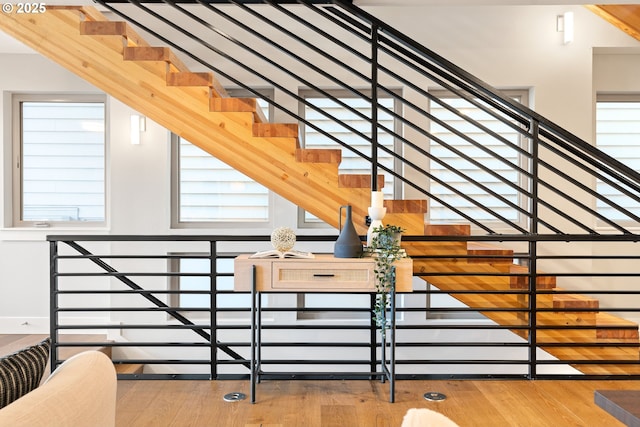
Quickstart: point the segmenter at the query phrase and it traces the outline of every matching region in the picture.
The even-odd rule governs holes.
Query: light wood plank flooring
[[[516,426],[549,427],[581,426],[588,427],[615,427],[624,425],[594,404],[594,390],[599,389],[640,389],[640,381],[501,381],[497,380],[475,381],[397,381],[396,403],[388,403],[388,385],[367,381],[266,381],[258,385],[257,401],[254,405],[247,400],[229,403],[223,401],[223,395],[232,392],[249,393],[248,381],[119,381],[117,426],[213,426],[236,427],[385,427],[400,426],[405,413],[409,408],[422,407],[440,411],[462,426],[509,427]],[[448,395],[447,401],[429,402],[422,397],[426,391],[437,391]]]
[[[175,427],[179,426],[214,427],[399,427],[408,408],[421,407],[432,409],[445,414],[461,426],[511,427],[515,426],[550,427],[580,426],[589,427],[613,427],[624,426],[594,403],[594,390],[640,390],[640,381],[575,381],[553,380],[525,381],[517,380],[413,381],[396,381],[396,403],[388,403],[389,386],[376,381],[357,380],[353,381],[265,381],[257,385],[257,401],[254,405],[248,400],[236,402],[224,402],[223,395],[233,392],[249,393],[249,381],[128,381],[122,380],[118,382],[117,427]],[[40,335],[0,335],[0,356],[40,340]],[[445,394],[449,397],[443,402],[427,402],[422,396],[428,391],[437,391]]]

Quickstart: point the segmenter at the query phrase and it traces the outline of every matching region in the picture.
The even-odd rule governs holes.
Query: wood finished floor
[[[258,385],[257,402],[253,405],[248,400],[230,403],[223,401],[223,395],[232,392],[248,393],[248,382],[242,381],[119,381],[117,423],[120,427],[151,426],[290,427],[399,427],[408,408],[423,407],[441,412],[463,427],[469,426],[506,427],[518,426],[549,427],[581,426],[586,427],[615,427],[624,425],[594,404],[594,390],[599,389],[640,389],[640,381],[500,381],[496,380],[476,381],[401,381],[397,382],[396,403],[388,403],[388,385],[367,381],[266,381]],[[444,402],[428,402],[422,397],[426,391],[439,391],[449,396]]]
[[[588,427],[615,427],[624,426],[594,403],[594,390],[640,390],[640,381],[488,380],[444,381],[396,381],[396,403],[388,403],[389,386],[376,381],[357,380],[353,381],[265,381],[257,385],[256,404],[251,404],[249,399],[237,402],[224,402],[223,397],[226,393],[241,392],[249,395],[249,381],[209,381],[119,380],[118,387],[116,425],[120,427],[176,427],[180,426],[201,427],[399,427],[408,408],[420,407],[432,409],[443,413],[463,427],[469,426],[506,427],[518,426],[549,427],[579,426]],[[0,356],[36,342],[44,336],[38,335],[0,335]],[[422,396],[429,391],[439,391],[449,397],[443,402],[427,402]]]

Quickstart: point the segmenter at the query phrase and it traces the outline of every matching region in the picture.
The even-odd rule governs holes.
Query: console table
[[[251,402],[255,404],[256,383],[260,381],[261,369],[261,292],[286,292],[290,293],[319,292],[333,293],[350,292],[375,293],[375,261],[372,257],[356,258],[336,258],[331,255],[320,254],[311,259],[290,259],[272,258],[264,259],[250,258],[250,255],[241,255],[236,258],[234,264],[234,291],[251,291],[251,356],[250,364]],[[381,345],[381,355],[382,377],[388,379],[390,386],[390,402],[394,402],[395,388],[395,292],[412,292],[413,263],[409,257],[395,262],[396,280],[395,288],[390,294],[390,328],[388,332],[390,348],[388,368],[386,357],[386,339],[383,334]]]

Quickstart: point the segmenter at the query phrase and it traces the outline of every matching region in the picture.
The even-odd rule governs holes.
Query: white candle
[[[372,191],[371,202],[371,207],[378,208],[384,207],[383,206],[383,193],[380,191]]]

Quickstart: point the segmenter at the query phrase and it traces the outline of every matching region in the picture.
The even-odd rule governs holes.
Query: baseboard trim
[[[24,316],[18,317],[10,317],[0,317],[0,334],[50,334],[49,317],[28,317]],[[102,317],[69,317],[59,319],[59,325],[104,325],[110,323],[109,319]],[[64,329],[59,332],[62,334],[87,334],[87,330]],[[91,334],[106,334],[108,329],[92,329]]]

